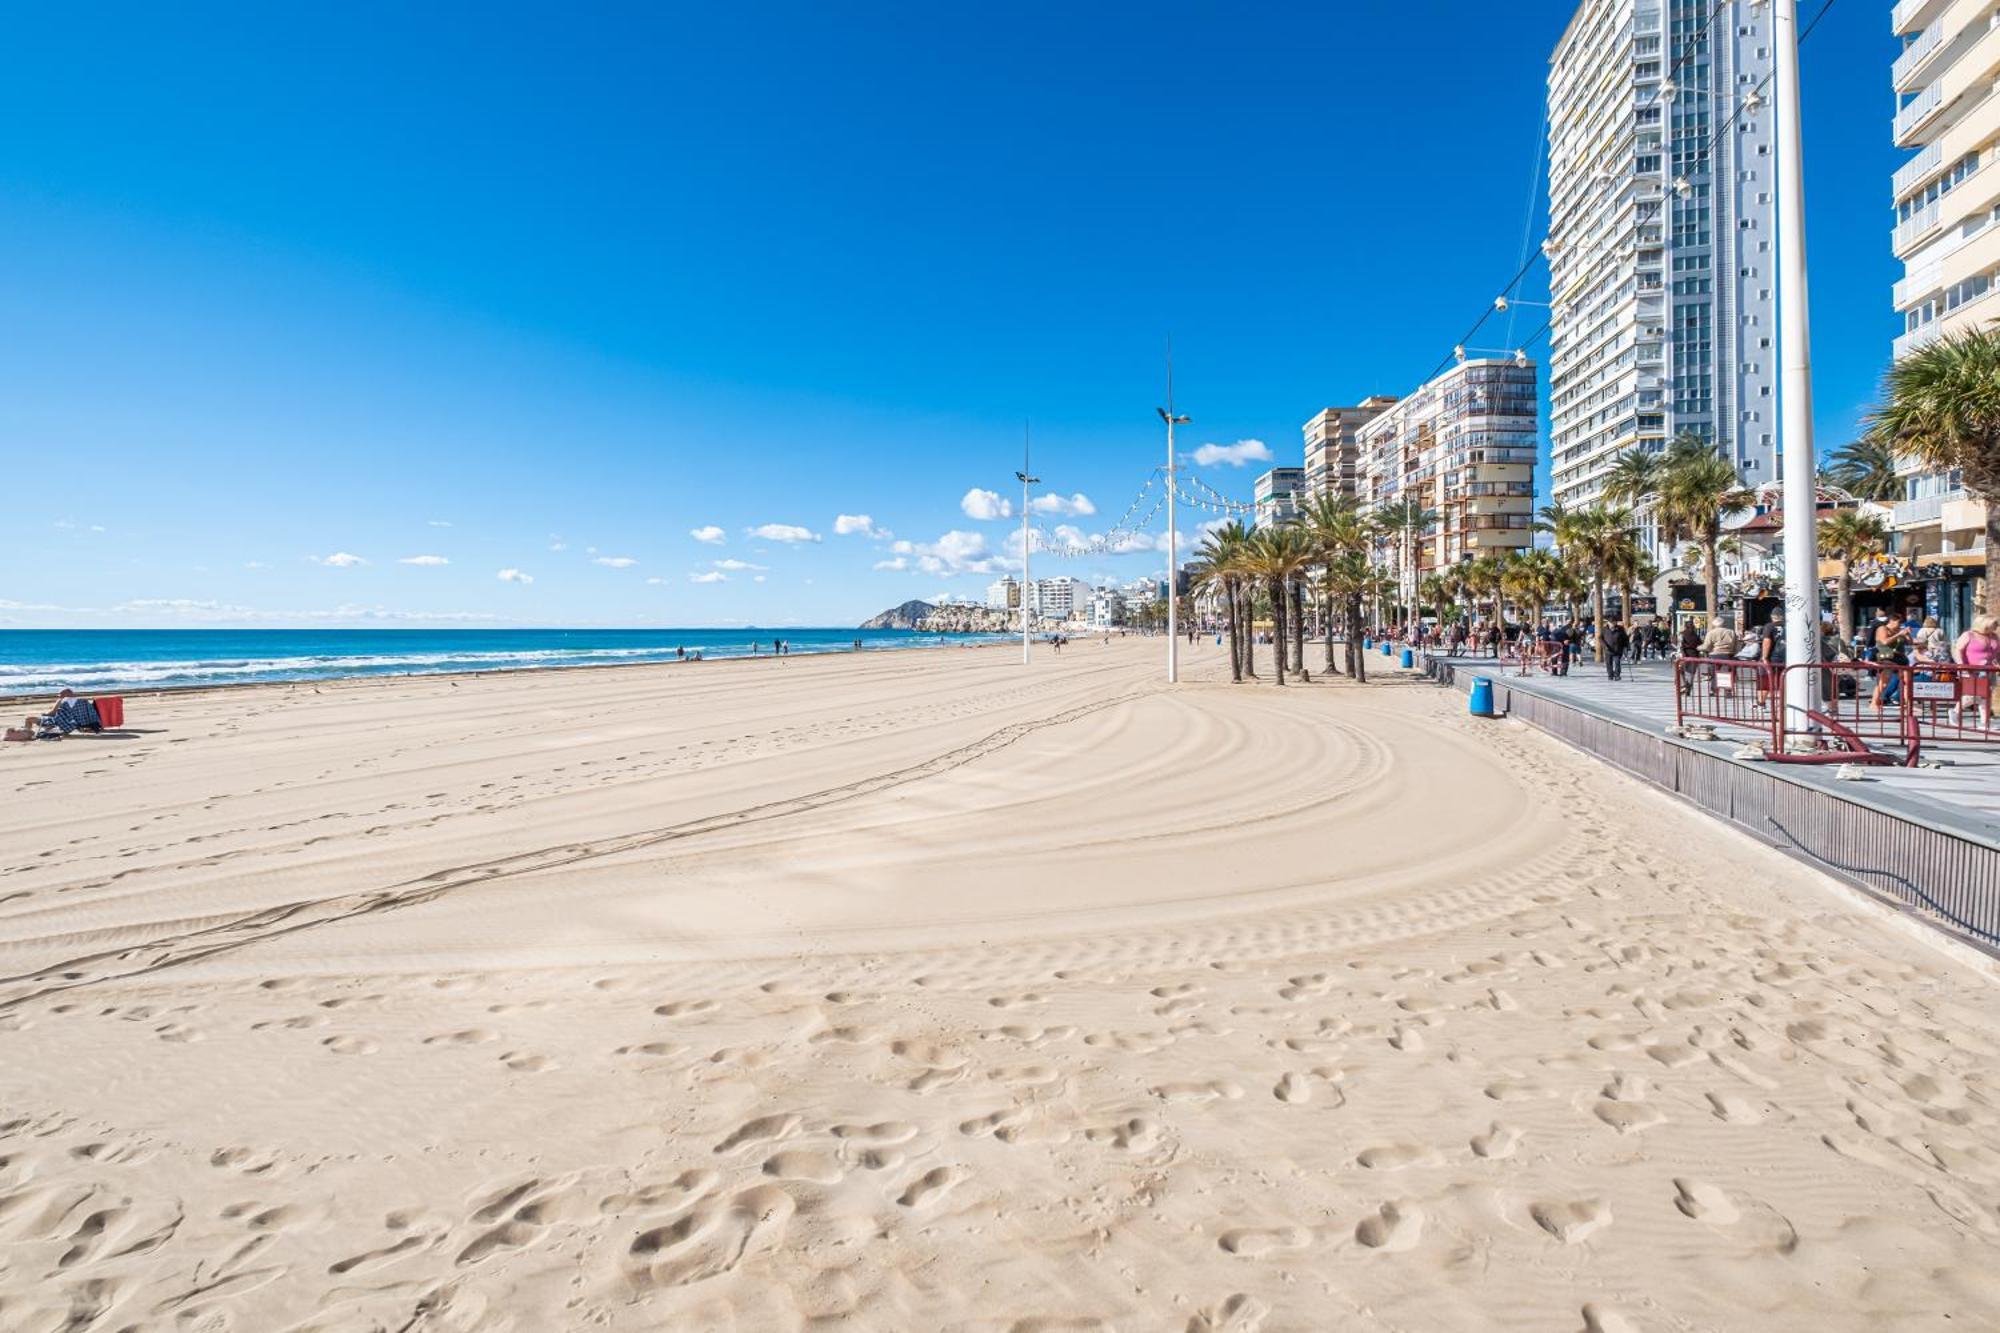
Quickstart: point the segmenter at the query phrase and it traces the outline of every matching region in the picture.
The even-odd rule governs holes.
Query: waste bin
[[[1414,653],[1411,648],[1406,647],[1401,650],[1400,659],[1400,666],[1405,669],[1411,669],[1415,666]]]
[[[1474,677],[1469,698],[1469,707],[1472,715],[1482,717],[1495,717],[1492,680],[1485,677]]]

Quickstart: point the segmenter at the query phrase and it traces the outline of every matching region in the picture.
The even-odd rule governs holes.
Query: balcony
[[[1924,179],[1939,168],[1942,163],[1941,143],[1934,142],[1921,150],[1894,173],[1892,180],[1892,200],[1899,201],[1911,193]]]
[[[1892,287],[1892,305],[1899,312],[1939,287],[1942,268],[1942,260],[1933,260],[1910,272]]]
[[[1895,502],[1893,509],[1892,523],[1895,528],[1900,529],[1930,525],[1939,520],[1947,494],[1939,494]]]
[[[1939,226],[1941,198],[1929,203],[1895,226],[1892,236],[1892,251],[1899,255],[1905,254]]]
[[[1946,8],[1949,0],[1899,0],[1892,10],[1892,33],[1899,34],[1907,33],[1934,18]]]
[[[1899,92],[1909,91],[1908,85],[1915,73],[1941,45],[1943,34],[1943,22],[1934,20],[1917,38],[1910,43],[1892,65],[1892,86]]]
[[[1892,137],[1899,144],[1940,109],[1943,99],[1943,84],[1931,84],[1898,111],[1892,123]]]
[[[1934,320],[1930,323],[1896,338],[1892,345],[1892,359],[1898,359],[1937,340],[1944,332],[1943,321]]]

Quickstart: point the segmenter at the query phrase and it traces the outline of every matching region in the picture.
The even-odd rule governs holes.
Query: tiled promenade
[[[1938,767],[1868,767],[1860,780],[1837,779],[1831,765],[1757,765],[1782,769],[1787,776],[1826,787],[1842,797],[1878,806],[2000,847],[2000,748],[1926,743],[1922,758]],[[1489,676],[1503,690],[1530,692],[1654,734],[1664,733],[1676,720],[1672,663],[1658,659],[1626,664],[1623,681],[1609,681],[1602,665],[1585,660],[1574,664],[1568,677],[1517,676],[1513,667],[1487,658],[1444,658],[1461,673]],[[1760,737],[1717,723],[1715,741],[1687,743],[1733,760],[1743,742]]]

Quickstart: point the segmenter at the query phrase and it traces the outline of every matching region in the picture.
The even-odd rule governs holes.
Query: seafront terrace
[[[2000,945],[2000,746],[1926,743],[1920,767],[1881,765],[1861,769],[1771,762],[1755,754],[1762,731],[1713,722],[1713,740],[1674,734],[1677,721],[1674,664],[1657,659],[1625,664],[1623,680],[1609,680],[1602,664],[1579,658],[1568,675],[1519,674],[1514,663],[1489,657],[1419,654],[1417,670],[1467,691],[1478,676],[1493,682],[1495,711],[1550,732],[1853,882],[1884,893],[1992,949]]]

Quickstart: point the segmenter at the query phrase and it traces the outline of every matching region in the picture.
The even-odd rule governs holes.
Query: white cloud
[[[961,509],[967,516],[976,520],[987,521],[1013,517],[1011,502],[994,491],[975,487],[966,492],[960,502]]]
[[[835,521],[834,530],[837,535],[858,535],[877,540],[888,540],[894,534],[875,525],[870,515],[862,514],[857,515],[839,514]]]
[[[437,555],[425,554],[401,558],[398,563],[416,566],[444,566],[450,563],[448,558]]]
[[[498,571],[497,577],[500,581],[526,585],[534,583],[533,576],[514,568],[505,568]]]
[[[872,568],[878,571],[902,571],[909,568],[909,560],[903,556],[897,556],[892,558],[877,561]]]
[[[453,526],[451,522],[446,520],[441,520],[433,519],[428,521],[428,526],[436,528],[449,528]]]
[[[1268,446],[1259,439],[1245,439],[1229,445],[1205,443],[1196,449],[1192,456],[1195,463],[1202,466],[1225,465],[1233,467],[1241,467],[1252,461],[1269,461],[1274,457]]]
[[[1089,516],[1097,513],[1094,504],[1083,494],[1077,493],[1067,497],[1054,493],[1034,497],[1030,507],[1035,513],[1050,514],[1066,517]]]
[[[663,585],[668,581],[663,578],[656,576],[650,576],[644,581],[649,585]]]
[[[271,568],[266,562],[255,560],[244,562],[244,568],[248,570],[258,570]]]
[[[778,523],[766,523],[746,530],[755,538],[792,544],[821,541],[820,535],[800,526]]]
[[[757,574],[753,576],[753,582],[762,583],[766,581],[766,575],[762,574]]]
[[[635,559],[630,557],[616,556],[598,556],[594,558],[593,563],[610,568],[621,569],[630,568],[639,562]]]
[[[954,576],[964,574],[991,574],[1017,567],[1019,562],[991,551],[983,534],[975,531],[950,530],[931,543],[895,543],[899,556],[913,557],[916,570],[936,576]]]
[[[726,533],[722,527],[714,525],[704,525],[690,530],[690,536],[698,542],[709,544],[723,544],[726,540]]]
[[[367,563],[365,559],[357,555],[346,552],[337,552],[322,558],[315,557],[316,562],[326,567],[339,568],[348,568],[363,565]]]
[[[727,581],[727,575],[721,572],[712,570],[701,572],[692,573],[688,576],[690,582],[698,584],[713,584]]]
[[[768,567],[732,558],[714,560],[712,564],[715,569],[734,571],[749,571],[764,570]]]
[[[567,543],[559,535],[551,534],[550,539],[550,544],[548,548],[551,552],[561,552],[567,549]]]

